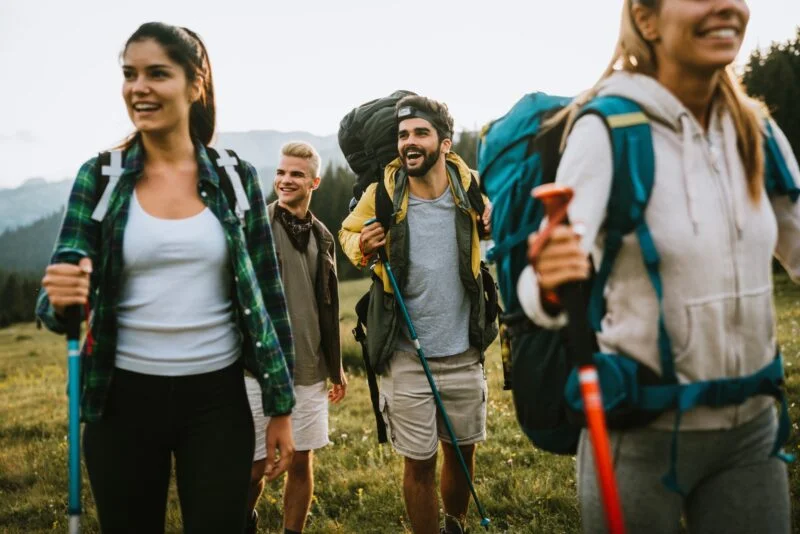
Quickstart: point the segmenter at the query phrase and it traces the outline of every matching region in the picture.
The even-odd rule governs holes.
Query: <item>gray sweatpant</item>
[[[789,534],[790,530],[790,505],[787,468],[781,460],[770,456],[777,429],[777,418],[773,409],[768,409],[751,421],[731,430],[709,431],[681,431],[678,440],[677,480],[686,498],[666,488],[661,479],[669,467],[672,432],[646,428],[609,432],[618,486],[628,534],[680,533],[680,518],[684,514],[689,533]],[[587,432],[583,431],[580,439],[577,462],[578,491],[584,533],[606,533],[605,517],[597,484],[593,456]]]

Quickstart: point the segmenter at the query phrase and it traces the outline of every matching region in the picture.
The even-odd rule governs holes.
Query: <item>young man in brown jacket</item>
[[[292,412],[292,427],[296,450],[289,470],[284,493],[284,533],[289,534],[303,531],[313,492],[313,451],[328,444],[328,402],[338,403],[346,394],[347,382],[342,368],[339,332],[339,305],[334,242],[332,234],[309,210],[312,193],[320,184],[320,157],[311,145],[299,141],[283,145],[274,183],[277,200],[268,206],[271,225],[289,312],[295,348],[296,360],[293,378],[297,403]],[[247,377],[248,393],[256,427],[256,446],[251,479],[250,505],[252,510],[248,532],[255,532],[257,520],[255,506],[264,486],[263,476],[267,465],[263,430],[268,421],[261,411],[261,394],[254,379]],[[327,391],[327,378],[334,384]]]

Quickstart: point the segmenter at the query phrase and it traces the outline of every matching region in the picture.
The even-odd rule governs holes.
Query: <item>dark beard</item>
[[[435,152],[430,154],[423,152],[423,163],[419,168],[412,170],[409,169],[407,165],[407,160],[405,156],[402,158],[403,166],[410,177],[421,177],[425,176],[436,163],[440,156],[441,149],[437,148]]]

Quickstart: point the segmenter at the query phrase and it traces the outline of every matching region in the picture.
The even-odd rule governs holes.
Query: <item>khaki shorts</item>
[[[381,377],[380,392],[380,407],[393,448],[401,455],[416,460],[429,459],[436,454],[439,440],[450,443],[450,439],[442,417],[437,408],[433,394],[421,363],[415,353],[396,351],[390,361],[386,374]],[[470,347],[465,353],[444,357],[432,358],[428,360],[434,380],[460,445],[469,445],[485,440],[487,382],[478,350]]]
[[[292,431],[296,451],[307,451],[321,448],[329,444],[328,433],[328,403],[326,381],[322,381],[308,386],[294,385],[296,403],[291,415]],[[266,428],[270,420],[263,412],[261,389],[256,379],[245,375],[245,383],[255,427],[255,443],[254,462],[266,458]]]

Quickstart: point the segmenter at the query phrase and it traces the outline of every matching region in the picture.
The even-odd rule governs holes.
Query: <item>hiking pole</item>
[[[378,254],[392,286],[396,301],[400,308],[409,332],[409,335],[417,353],[432,391],[437,407],[440,412],[450,439],[476,505],[481,518],[481,525],[488,530],[490,521],[477,495],[469,470],[459,446],[458,441],[438,390],[436,386],[426,358],[419,342],[418,337],[402,296],[390,264],[384,247],[378,248]],[[376,217],[365,221],[364,226],[368,226],[377,221]]]
[[[69,534],[80,534],[81,498],[80,443],[80,426],[79,411],[80,389],[80,351],[79,344],[81,319],[79,306],[70,306],[65,311],[67,344],[68,382],[69,424],[68,433],[68,465],[69,487],[68,501],[69,529]]]
[[[578,367],[578,374],[585,415],[590,436],[608,530],[610,534],[624,534],[625,530],[622,510],[613,466],[600,386],[596,367],[593,360],[592,333],[587,319],[585,302],[580,282],[568,282],[558,288],[557,294],[545,293],[544,298],[554,303],[560,303],[567,312],[569,320],[566,327],[566,342],[573,364]],[[547,241],[554,228],[560,224],[568,224],[567,207],[574,193],[571,188],[553,184],[546,184],[533,189],[532,195],[543,203],[548,217],[548,225],[539,235],[532,246],[531,256],[535,257]]]

